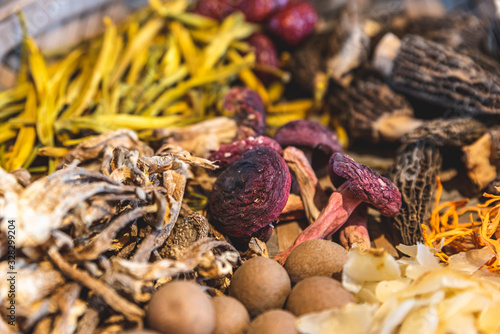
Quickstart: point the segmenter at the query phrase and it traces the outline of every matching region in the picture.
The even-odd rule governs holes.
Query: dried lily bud
[[[422,241],[422,233],[421,224],[427,224],[430,218],[430,213],[434,192],[436,188],[436,178],[441,168],[442,158],[438,149],[428,141],[423,140],[411,143],[404,146],[399,150],[390,173],[389,177],[399,189],[402,195],[402,206],[400,211],[395,217],[391,219],[391,227],[394,244],[401,243],[407,245],[413,245]]]
[[[375,50],[374,63],[377,68],[386,75],[391,86],[398,91],[424,101],[468,115],[487,114],[500,114],[500,77],[483,69],[471,57],[458,53],[451,48],[422,38],[414,35],[408,35],[403,40],[399,40],[393,36],[385,36]]]
[[[120,130],[109,132],[92,138],[81,143],[64,156],[59,165],[59,169],[63,166],[71,163],[76,160],[80,163],[100,157],[105,152],[106,147],[110,147],[114,148],[119,146],[131,150],[138,150],[141,156],[153,156],[153,150],[144,143],[139,140],[137,134],[130,130]]]

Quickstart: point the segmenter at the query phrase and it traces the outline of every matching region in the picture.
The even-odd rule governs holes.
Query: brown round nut
[[[214,307],[216,320],[215,324],[215,328],[212,334],[246,334],[250,322],[250,318],[248,312],[242,303],[233,297],[225,296],[217,296],[211,299]]]
[[[298,316],[314,312],[320,312],[329,309],[341,307],[351,302],[355,302],[355,298],[349,291],[345,290],[339,282],[332,278],[317,276],[304,279],[296,284],[289,296],[286,305],[286,309]]]
[[[238,268],[233,276],[229,290],[230,295],[242,302],[250,314],[254,315],[276,308],[282,308],[291,290],[291,283],[288,275],[285,269],[275,261],[265,257],[256,257],[247,261],[239,268]]]
[[[146,314],[148,327],[162,333],[175,334],[211,334],[215,326],[215,312],[211,301],[208,296],[204,292],[201,287],[194,283],[185,281],[175,281],[166,284],[157,290],[150,300],[149,307]]]
[[[134,329],[136,330],[132,330],[124,332],[124,334],[161,334],[161,333],[156,331],[144,329]]]
[[[312,239],[304,242],[298,245],[290,254],[285,263],[284,267],[287,271],[293,284],[294,284],[306,278],[316,276],[325,276],[340,279],[340,274],[344,265],[347,260],[347,250],[338,244],[325,239]]]
[[[247,333],[248,334],[299,334],[294,324],[295,318],[293,314],[287,311],[281,310],[270,310],[258,316],[253,320]]]

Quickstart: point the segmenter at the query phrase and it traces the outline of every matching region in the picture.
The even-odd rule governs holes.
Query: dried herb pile
[[[141,139],[156,139],[152,131],[157,128],[178,127],[196,123],[221,114],[223,110],[219,103],[231,84],[239,82],[258,92],[272,115],[268,120],[270,126],[276,127],[291,119],[303,117],[312,104],[303,100],[290,106],[279,103],[283,92],[283,81],[287,80],[287,73],[277,68],[264,68],[272,82],[266,87],[252,69],[256,66],[255,48],[246,39],[261,28],[257,25],[247,22],[243,14],[237,11],[220,21],[189,11],[191,2],[184,0],[166,1],[151,0],[149,6],[130,17],[126,23],[118,26],[106,19],[106,31],[103,36],[83,43],[67,53],[43,54],[25,30],[21,51],[22,57],[16,87],[0,93],[0,161],[3,168],[10,171],[23,167],[34,173],[53,173],[58,160],[67,152],[67,148],[77,144],[91,135],[123,128],[135,129]],[[288,111],[286,117],[282,117],[284,110]]]
[[[186,0],[150,0],[150,6],[137,12],[122,26],[107,20],[104,35],[65,53],[43,54],[24,29],[18,85],[0,95],[0,269],[9,271],[9,221],[16,221],[16,327],[0,318],[0,333],[115,333],[147,327],[162,331],[186,319],[152,309],[187,301],[176,290],[200,297],[207,308],[199,333],[213,334],[219,314],[207,296],[231,295],[243,314],[241,327],[258,334],[278,324],[294,333],[350,332],[355,333],[431,332],[446,333],[460,327],[488,332],[500,331],[495,318],[500,304],[500,187],[496,187],[500,173],[499,91],[500,69],[492,45],[484,51],[476,40],[490,40],[492,32],[464,12],[444,14],[439,20],[402,12],[385,26],[352,1],[340,6],[330,19],[317,22],[318,16],[310,2],[278,0],[255,1],[201,0],[193,4]],[[493,192],[484,194],[485,203],[467,207],[468,199],[441,201],[444,188],[454,188],[476,198],[486,186]],[[379,166],[351,158],[351,150],[389,157],[390,162]],[[7,294],[9,282],[0,281],[0,303],[3,312],[12,299]],[[270,260],[266,243],[276,234],[280,253]],[[464,28],[458,21],[477,23],[476,30]]]

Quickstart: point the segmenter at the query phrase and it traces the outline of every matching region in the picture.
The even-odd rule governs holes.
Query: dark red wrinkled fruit
[[[264,146],[268,147],[272,149],[281,155],[283,152],[281,146],[274,140],[268,137],[260,136],[255,138],[251,137],[241,140],[236,141],[230,144],[221,145],[219,149],[215,151],[212,151],[208,159],[212,161],[216,161],[220,171],[224,170],[228,165],[237,160],[247,151],[254,148],[258,146]]]
[[[236,9],[232,1],[224,0],[199,0],[194,10],[195,13],[215,19],[220,21],[235,11]]]
[[[300,1],[298,2],[291,2],[286,7],[279,11],[271,17],[268,23],[268,27],[271,32],[279,37],[284,41],[290,45],[296,45],[313,32],[318,18],[318,16],[312,4],[306,1]]]
[[[270,16],[274,12],[288,4],[288,0],[240,0],[240,2],[237,6],[239,10],[243,12],[247,20],[247,21],[260,23]]]
[[[256,147],[247,152],[239,159],[227,167],[219,176],[214,184],[209,206],[211,215],[214,225],[221,233],[240,238],[248,237],[276,220],[285,206],[288,199],[291,182],[290,174],[285,161],[277,152],[267,147]]]
[[[268,66],[276,69],[279,65],[278,55],[276,47],[273,41],[269,37],[262,33],[256,33],[247,38],[250,45],[254,47],[256,59],[256,63],[262,65]],[[260,78],[264,81],[270,81],[273,77],[267,73],[257,72]]]
[[[234,87],[229,90],[224,99],[224,108],[229,112],[233,114],[238,125],[248,128],[253,131],[247,132],[247,135],[258,136],[264,133],[265,127],[265,113],[263,101],[258,93],[251,89],[240,87]]]

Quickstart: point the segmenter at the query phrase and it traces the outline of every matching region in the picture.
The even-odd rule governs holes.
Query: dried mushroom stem
[[[400,41],[395,36],[387,35],[381,40],[375,52],[374,63],[375,67],[387,76],[389,83],[395,90],[430,103],[459,112],[466,114],[500,114],[500,79],[496,74],[488,72],[477,64],[473,59],[466,55],[458,53],[448,46],[444,46],[415,35],[408,35]]]
[[[429,223],[433,197],[436,186],[436,178],[441,168],[442,159],[439,150],[432,144],[428,141],[422,140],[404,146],[399,150],[391,170],[389,177],[399,189],[402,195],[402,207],[400,211],[394,218],[390,218],[391,223],[390,227],[394,245],[400,244],[413,245],[422,241],[423,238],[421,225]]]
[[[131,321],[141,323],[145,314],[144,310],[122,297],[113,289],[102,282],[92,277],[86,272],[76,268],[64,259],[58,251],[54,249],[50,249],[48,254],[52,262],[66,275],[77,282],[93,291],[104,299],[108,305]]]
[[[283,156],[288,166],[294,175],[299,185],[301,198],[303,203],[306,216],[311,225],[318,217],[321,209],[325,206],[328,201],[328,198],[318,181],[318,180],[314,171],[310,165],[308,159],[302,151],[292,146],[285,148]]]
[[[347,221],[341,228],[339,231],[339,238],[340,244],[349,250],[355,243],[361,250],[367,250],[371,248],[370,236],[369,236],[367,224],[368,218],[368,210],[367,205],[361,203],[354,211]]]

